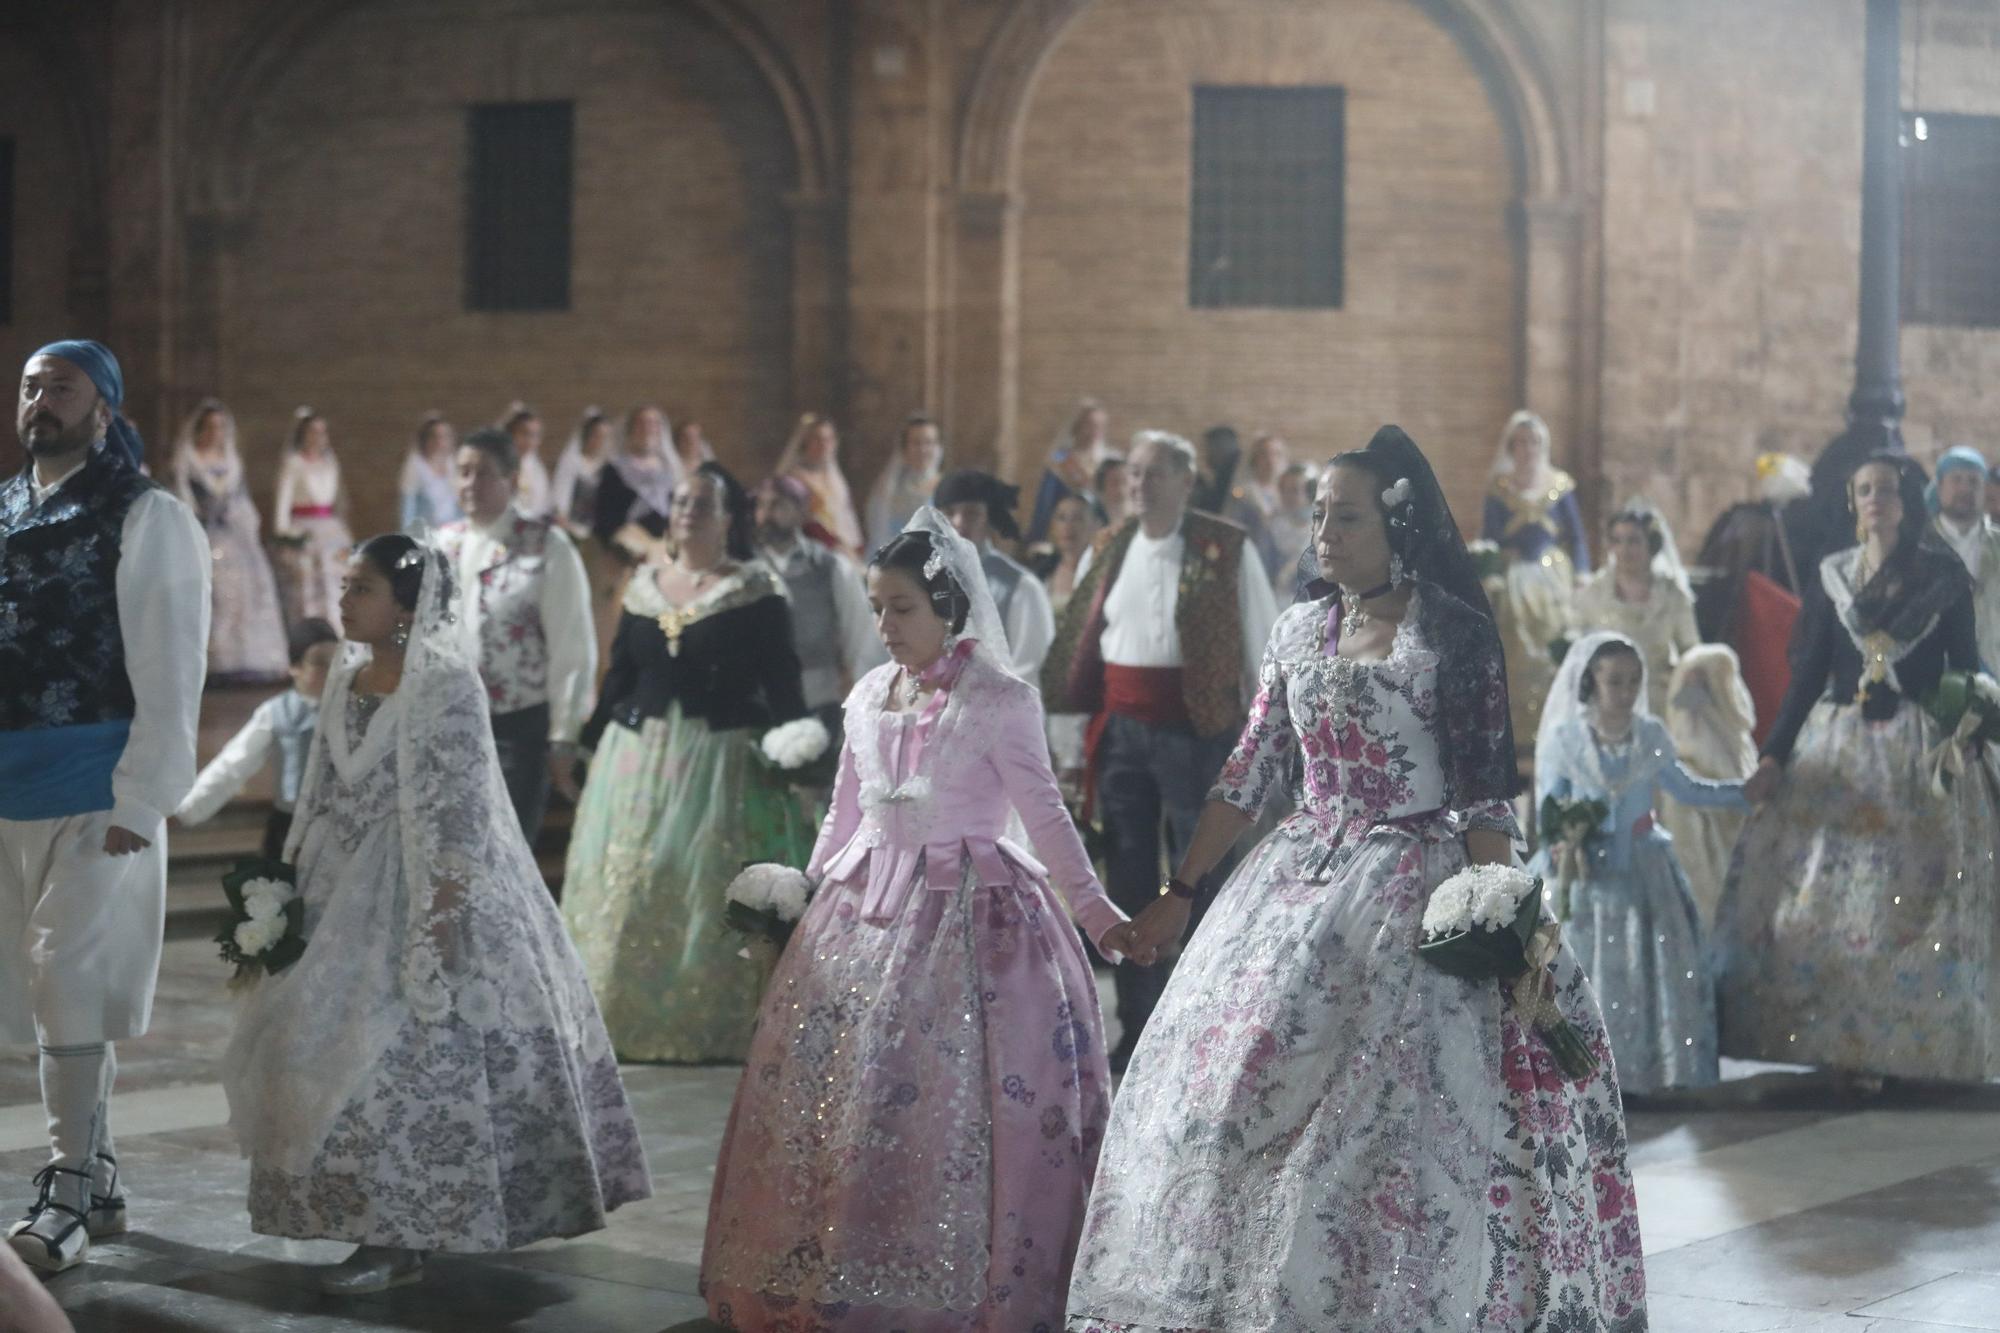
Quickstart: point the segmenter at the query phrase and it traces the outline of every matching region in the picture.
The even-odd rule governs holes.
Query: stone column
[[[1850,418],[1857,425],[1879,426],[1886,433],[1895,433],[1906,409],[1899,359],[1901,224],[1900,0],[1867,0],[1859,320],[1855,383],[1849,403]]]
[[[1019,294],[1018,289],[1019,194],[1009,191],[963,191],[957,199],[949,344],[948,417],[955,425],[954,463],[991,469],[1002,476],[1017,473],[1016,408],[1018,393]]]

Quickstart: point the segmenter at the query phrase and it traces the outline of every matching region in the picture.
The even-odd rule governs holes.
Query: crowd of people
[[[1745,560],[1688,571],[1659,509],[1630,499],[1596,533],[1539,417],[1508,420],[1470,545],[1419,445],[1393,426],[1313,467],[1275,433],[1136,431],[1120,449],[1103,406],[1085,400],[1061,428],[1031,492],[949,460],[938,422],[913,414],[859,505],[830,419],[809,414],[750,485],[656,407],[584,414],[550,470],[539,416],[520,403],[463,436],[437,415],[420,422],[401,475],[401,531],[355,541],[327,419],[297,413],[265,544],[226,406],[204,401],[179,434],[166,490],[141,475],[115,358],[97,343],[62,342],[27,362],[17,420],[31,463],[0,489],[0,663],[35,686],[0,695],[0,916],[25,945],[0,973],[0,1029],[39,1045],[53,1154],[8,1248],[37,1269],[61,1272],[126,1223],[107,1111],[117,1043],[146,1032],[159,953],[167,818],[207,819],[267,763],[279,771],[264,851],[295,886],[302,955],[252,983],[222,1069],[258,1232],[357,1245],[321,1282],[350,1295],[421,1279],[427,1253],[493,1251],[590,1230],[651,1187],[618,1062],[743,1063],[717,1171],[701,1273],[713,1318],[730,1329],[983,1330],[1646,1327],[1645,1279],[1623,1123],[1627,1103],[1714,1085],[1723,1055],[1828,1067],[1864,1088],[1886,1077],[1979,1081],[1998,1075],[2000,766],[1926,707],[1948,672],[1979,671],[2000,634],[2000,553],[1985,459],[1959,447],[1929,477],[1901,453],[1858,453],[1835,482],[1848,531],[1796,558],[1783,489],[1739,515],[1783,547],[1783,586]],[[1466,867],[1526,862],[1549,888],[1539,1017],[1508,987],[1428,969],[1416,954],[1431,891]],[[811,898],[782,949],[733,927],[725,888],[757,863],[800,871]],[[204,680],[289,683],[198,776],[193,741]],[[1772,595],[1797,618],[1780,708],[1760,711],[1755,602]],[[831,778],[803,782],[763,742],[805,718],[825,724]],[[558,895],[532,853],[552,795],[575,805]],[[1552,1013],[1582,1036],[1596,1067],[1565,1069],[1540,1033]],[[1086,944],[1112,972],[1118,1038],[1108,1042]]]

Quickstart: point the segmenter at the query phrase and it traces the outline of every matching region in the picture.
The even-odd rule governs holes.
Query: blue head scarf
[[[134,469],[142,467],[145,454],[143,442],[136,429],[120,412],[124,395],[122,370],[117,359],[107,346],[92,340],[74,339],[54,342],[38,349],[29,360],[46,356],[65,360],[84,372],[111,410],[112,418],[106,439],[107,447],[123,457]]]
[[[1949,449],[1941,456],[1936,464],[1934,478],[1924,491],[1928,511],[1934,515],[1940,512],[1937,482],[1950,470],[1972,470],[1985,479],[1990,477],[1989,467],[1983,455],[1969,446],[1959,445]]]

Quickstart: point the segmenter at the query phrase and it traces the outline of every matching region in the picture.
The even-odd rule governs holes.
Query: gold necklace
[[[703,591],[702,579],[713,576],[728,559],[726,553],[719,561],[703,570],[691,570],[676,557],[676,563],[689,578],[697,596],[686,607],[670,607],[655,617],[666,639],[669,656],[677,658],[682,636],[688,627],[708,614],[708,610],[700,605],[700,596]]]

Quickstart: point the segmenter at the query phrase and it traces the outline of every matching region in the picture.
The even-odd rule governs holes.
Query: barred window
[[[12,310],[14,254],[14,177],[15,143],[11,138],[0,137],[0,327],[12,324]]]
[[[1339,308],[1343,298],[1344,165],[1344,89],[1339,87],[1286,87],[1196,86],[1194,103],[1189,302],[1192,307]]]
[[[1902,157],[1903,201],[1902,316],[1905,323],[2000,328],[2000,117],[1920,112],[1906,117]]]
[[[465,304],[472,311],[567,310],[570,304],[573,168],[573,102],[548,102],[475,105],[470,108]]]

